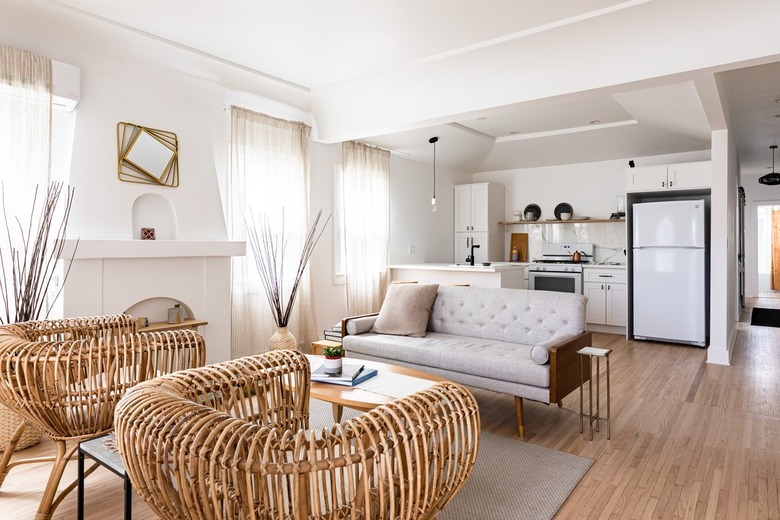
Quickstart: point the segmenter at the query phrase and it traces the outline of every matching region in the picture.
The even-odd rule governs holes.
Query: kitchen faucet
[[[475,266],[474,259],[474,249],[479,247],[481,246],[477,244],[473,244],[469,247],[471,247],[471,251],[470,255],[466,258],[466,261],[469,262],[471,266]]]

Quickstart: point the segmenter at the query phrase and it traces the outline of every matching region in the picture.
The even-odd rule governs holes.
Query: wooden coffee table
[[[365,364],[366,368],[373,368],[379,371],[377,375],[354,387],[316,382],[312,381],[310,385],[310,396],[330,403],[333,407],[333,415],[335,422],[340,422],[344,406],[363,412],[421,390],[436,382],[446,381],[446,379],[412,369],[379,362],[349,358],[345,358],[345,362]],[[308,355],[313,371],[324,361],[324,357],[320,356]]]

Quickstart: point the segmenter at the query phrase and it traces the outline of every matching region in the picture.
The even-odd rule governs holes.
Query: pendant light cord
[[[433,144],[433,197],[435,200],[436,180],[436,142],[440,139],[436,136],[429,139],[429,143]]]
[[[434,150],[433,151],[433,197],[435,200],[436,194],[436,143],[434,140],[433,146]],[[773,154],[773,172],[774,170],[774,152]]]

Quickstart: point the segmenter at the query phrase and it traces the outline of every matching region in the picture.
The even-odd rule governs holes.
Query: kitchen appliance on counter
[[[542,258],[535,259],[528,267],[528,290],[542,290],[582,294],[583,271],[582,266],[593,262],[594,244],[542,244]]]
[[[706,283],[707,264],[705,200],[679,200],[672,201],[637,203],[632,206],[633,218],[633,333],[635,339],[682,343],[706,347]]]

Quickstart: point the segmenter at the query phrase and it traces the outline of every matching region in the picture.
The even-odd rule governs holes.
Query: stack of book
[[[378,370],[371,368],[366,368],[364,365],[355,363],[343,363],[341,373],[337,374],[326,374],[324,365],[312,372],[311,377],[312,381],[334,384],[345,386],[354,386],[376,375]]]
[[[340,343],[342,339],[341,322],[339,322],[332,327],[332,328],[324,330],[324,339],[338,342]]]

